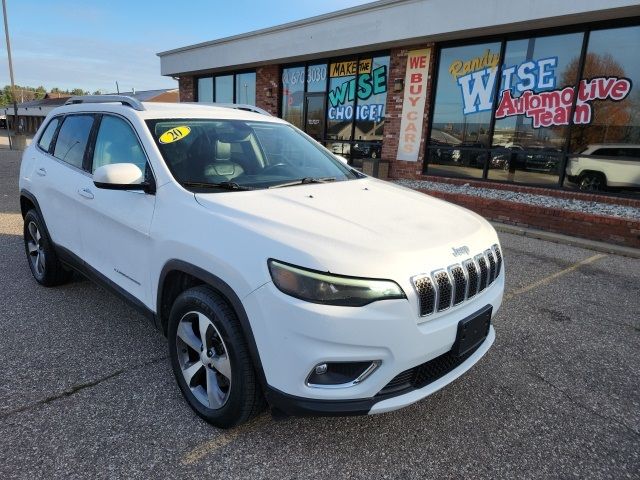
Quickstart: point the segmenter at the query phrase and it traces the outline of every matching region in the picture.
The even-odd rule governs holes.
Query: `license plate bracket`
[[[463,356],[481,344],[486,338],[489,332],[491,322],[492,306],[487,304],[487,306],[462,320],[458,324],[456,339],[451,349],[451,353],[457,356]]]

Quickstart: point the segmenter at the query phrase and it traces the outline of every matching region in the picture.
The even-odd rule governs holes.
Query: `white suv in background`
[[[463,208],[358,173],[303,133],[278,118],[226,107],[179,104],[141,103],[125,96],[78,97],[50,113],[23,157],[19,179],[26,254],[35,280],[46,286],[62,284],[75,269],[122,296],[143,313],[167,336],[172,369],[185,399],[202,418],[219,427],[238,425],[266,406],[285,413],[330,415],[380,413],[403,407],[433,393],[464,373],[486,353],[496,337],[490,320],[501,304],[504,285],[503,260],[496,233],[487,221]]]
[[[567,179],[578,186],[579,190],[592,191],[602,191],[611,188],[640,188],[640,145],[628,144],[590,144],[577,156],[568,159],[566,171]]]

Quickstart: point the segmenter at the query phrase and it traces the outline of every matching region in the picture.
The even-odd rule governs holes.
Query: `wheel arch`
[[[224,299],[233,310],[239,320],[242,332],[246,340],[256,373],[263,387],[267,386],[266,379],[253,333],[248,316],[240,299],[233,289],[223,280],[215,275],[197,266],[181,260],[174,259],[166,262],[161,271],[157,288],[156,309],[157,326],[166,337],[170,309],[175,299],[182,292],[189,288],[200,285],[206,285],[210,287]]]
[[[32,209],[35,209],[39,217],[43,227],[44,231],[49,239],[53,242],[53,240],[48,229],[45,219],[38,202],[35,196],[30,192],[24,189],[20,190],[20,205],[22,217],[24,219],[28,211]]]

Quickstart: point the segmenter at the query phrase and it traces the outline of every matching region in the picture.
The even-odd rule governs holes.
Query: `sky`
[[[368,2],[364,0],[298,0],[294,1],[274,0],[203,0],[177,1],[71,0],[6,0],[15,79],[16,84],[35,87],[42,85],[48,90],[54,87],[65,89],[80,88],[90,91],[114,92],[117,80],[121,91],[177,87],[177,81],[160,75],[160,61],[156,53],[178,47],[247,32],[350,7]],[[10,83],[4,29],[0,41],[0,87]]]

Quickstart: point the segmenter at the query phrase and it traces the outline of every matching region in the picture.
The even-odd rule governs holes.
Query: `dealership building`
[[[535,1],[407,0],[393,1],[383,0],[286,24],[159,53],[162,74],[178,78],[181,101],[254,104],[294,124],[357,167],[376,165],[376,173],[396,179],[423,179],[472,182],[499,188],[514,187],[551,189],[563,193],[585,190],[633,199],[640,195],[640,2],[627,0]]]

